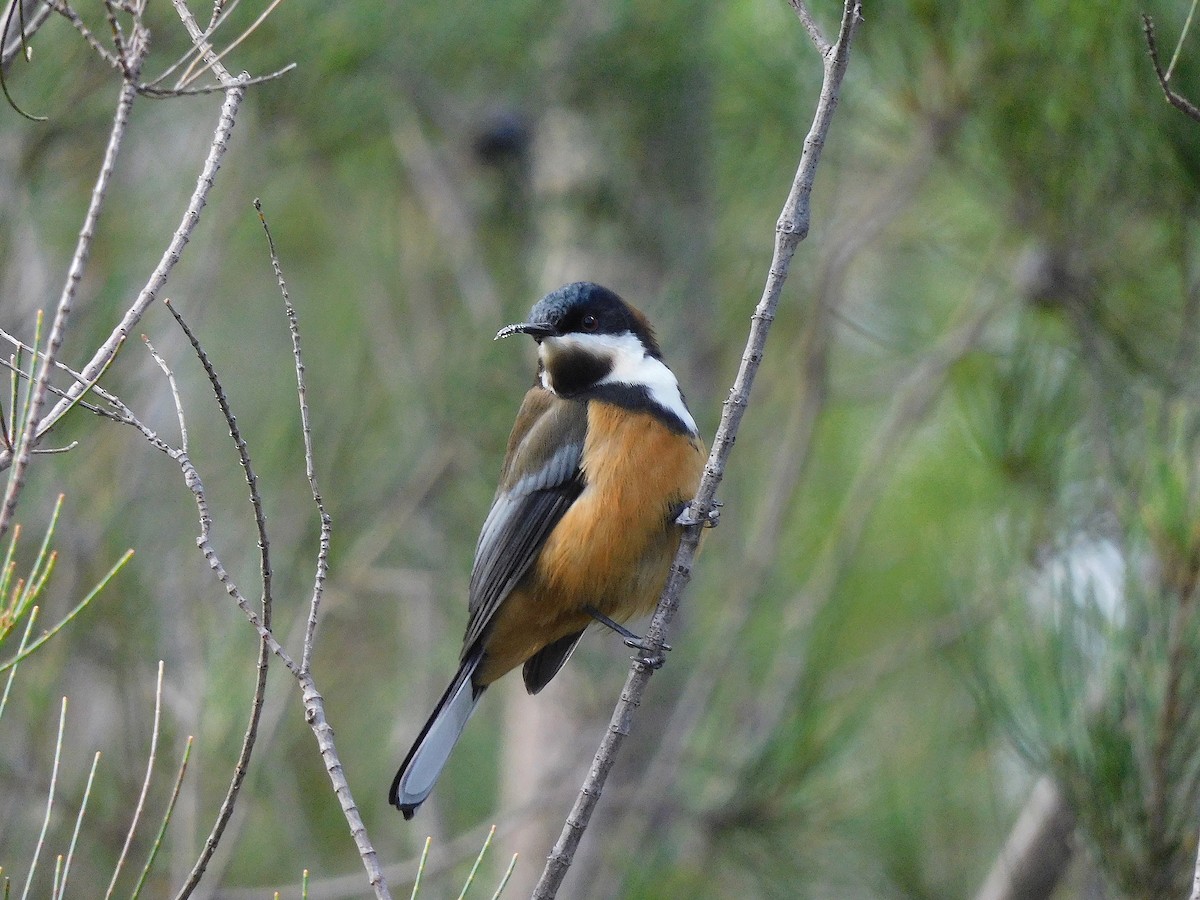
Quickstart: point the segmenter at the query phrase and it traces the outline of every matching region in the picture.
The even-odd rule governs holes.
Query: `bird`
[[[533,306],[526,321],[501,328],[495,340],[523,333],[537,342],[538,361],[535,381],[524,397],[509,438],[497,490],[477,542],[468,591],[468,617],[458,669],[397,772],[389,791],[389,801],[409,820],[430,793],[482,694],[499,678],[520,665],[526,691],[536,695],[561,670],[589,626],[597,622],[622,634],[630,646],[643,646],[623,623],[652,611],[664,586],[684,528],[680,516],[696,493],[706,461],[706,449],[674,373],[667,367],[647,317],[611,290],[592,282],[575,282],[549,293]]]

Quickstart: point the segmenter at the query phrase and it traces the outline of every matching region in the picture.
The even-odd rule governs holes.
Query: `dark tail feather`
[[[549,683],[570,657],[584,634],[584,629],[561,638],[545,647],[524,663],[523,676],[527,692],[531,694],[537,694]]]
[[[406,820],[411,818],[430,793],[463,729],[485,688],[472,685],[471,677],[481,661],[482,653],[475,651],[463,661],[457,673],[438,703],[397,773],[390,789],[389,801],[402,812]]]

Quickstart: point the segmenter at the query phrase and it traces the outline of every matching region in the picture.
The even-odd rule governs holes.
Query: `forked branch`
[[[1143,28],[1152,64],[1160,86],[1168,102],[1173,106],[1195,121],[1200,122],[1200,109],[1191,101],[1176,92],[1170,85],[1171,70],[1163,70],[1159,55],[1153,21],[1148,15],[1142,14],[1142,20]]]

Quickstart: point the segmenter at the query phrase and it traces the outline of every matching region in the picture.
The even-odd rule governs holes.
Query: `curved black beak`
[[[528,334],[538,340],[551,336],[555,336],[559,333],[556,327],[548,323],[519,323],[506,326],[495,335],[494,341],[518,333]]]

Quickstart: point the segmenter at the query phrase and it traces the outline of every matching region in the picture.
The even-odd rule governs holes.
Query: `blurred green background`
[[[1200,127],[1164,102],[1148,58],[1139,13],[1154,15],[1166,63],[1192,6],[1182,0],[946,4],[868,1],[817,182],[811,236],[800,248],[721,495],[725,505],[677,619],[670,662],[656,677],[562,894],[571,897],[970,897],[983,882],[1039,775],[1051,775],[1076,823],[1056,897],[1179,897],[1190,882],[1200,819],[1200,725],[1195,716],[1200,515],[1198,366]],[[514,852],[521,852],[511,896],[526,894],[582,779],[627,671],[627,652],[611,634],[593,634],[552,688],[528,702],[516,681],[490,692],[427,806],[408,824],[384,800],[392,773],[455,667],[474,540],[492,494],[509,425],[533,370],[532,347],[490,339],[549,289],[581,277],[606,283],[649,314],[705,435],[712,436],[770,260],[772,234],[816,103],[821,62],[784,0],[336,4],[287,0],[226,60],[234,72],[295,71],[249,91],[209,204],[167,289],[220,371],[267,498],[280,636],[295,649],[314,573],[318,521],[306,486],[288,331],[252,198],[262,198],[303,329],[318,478],[336,529],[314,670],[356,799],[397,894],[404,896],[426,834],[434,836],[424,896],[454,896],[491,823],[499,825],[482,879],[490,891]],[[71,877],[77,895],[107,884],[145,770],[157,660],[165,660],[164,723],[148,816],[159,816],[186,736],[197,744],[148,894],[167,897],[181,884],[209,830],[243,736],[255,671],[256,636],[195,552],[196,512],[175,465],[135,433],[76,410],[51,439],[77,449],[36,459],[17,515],[26,530],[16,557],[27,566],[58,492],[67,494],[45,621],[66,611],[128,546],[136,558],[79,620],[19,670],[0,728],[0,866],[22,883],[44,812],[60,695],[71,699],[47,854],[64,852],[94,750],[103,753]],[[99,163],[120,80],[55,16],[6,78],[13,98],[42,124],[0,106],[0,327],[31,341],[36,309],[53,309]],[[297,896],[301,869],[313,872],[313,896],[366,896],[366,882],[288,675],[274,667],[258,749],[236,813],[200,896]],[[80,366],[138,293],[178,223],[212,136],[221,95],[137,102],[62,358]],[[201,370],[167,311],[155,305],[140,324],[179,377],[195,460],[215,511],[214,544],[247,596],[258,596],[256,535],[235,453]],[[179,438],[168,386],[139,341],[131,340],[102,383],[174,444]],[[171,6],[150,4],[152,75],[187,47]],[[1200,98],[1200,50],[1190,35],[1172,77],[1183,94]],[[232,11],[226,41],[263,11],[249,1]],[[814,0],[814,14],[832,35],[840,8]],[[52,867],[43,860],[33,893],[48,896]],[[132,850],[139,867],[153,830],[144,824]],[[78,9],[104,35],[102,7]]]

